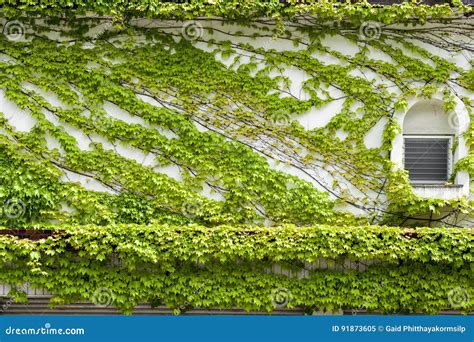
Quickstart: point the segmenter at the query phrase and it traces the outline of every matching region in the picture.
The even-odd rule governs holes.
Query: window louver
[[[410,180],[418,182],[440,182],[447,181],[449,169],[449,152],[450,138],[405,138],[405,169],[409,172]]]

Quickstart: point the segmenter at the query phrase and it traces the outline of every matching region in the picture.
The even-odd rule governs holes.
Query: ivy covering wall
[[[57,293],[56,303],[88,299],[98,287],[113,289],[114,304],[127,312],[140,301],[163,303],[182,312],[187,306],[214,307],[236,306],[256,310],[270,310],[269,289],[290,288],[294,307],[333,309],[362,306],[384,312],[412,311],[435,312],[449,307],[447,292],[460,286],[471,293],[460,309],[472,311],[472,229],[416,230],[423,238],[408,238],[400,228],[368,228],[367,223],[423,226],[433,222],[452,227],[472,223],[473,203],[467,196],[451,200],[416,197],[405,173],[389,162],[393,139],[401,131],[393,116],[407,109],[409,98],[429,99],[441,93],[447,115],[462,105],[472,118],[474,83],[472,67],[459,67],[450,56],[473,52],[471,8],[458,3],[430,6],[413,3],[380,7],[365,3],[319,2],[303,5],[287,4],[276,1],[213,1],[176,2],[1,1],[4,18],[0,40],[0,91],[18,109],[15,113],[0,112],[0,198],[4,205],[0,223],[9,228],[50,227],[67,230],[56,237],[35,242],[2,235],[0,252],[4,256],[0,281],[16,284],[26,281]],[[370,266],[367,272],[317,270],[306,280],[263,272],[273,262],[298,265],[321,258],[348,258],[357,261],[376,258],[383,263]],[[297,119],[312,109],[323,110],[339,100],[342,105],[325,126],[306,130]],[[470,154],[455,165],[451,180],[462,170],[474,175],[474,123],[462,133]],[[252,240],[240,240],[241,229],[221,226],[296,225],[281,231],[277,228],[250,228]],[[379,147],[367,147],[364,137],[377,125],[384,126]],[[294,81],[285,72],[290,69],[305,74],[299,95],[290,90]],[[357,50],[345,54],[326,43],[331,39],[342,39]],[[34,122],[28,129],[19,129],[14,122],[22,114]],[[94,190],[70,179],[73,175],[94,182]],[[281,252],[266,238],[272,235],[285,246]],[[122,264],[110,266],[111,256],[118,254]],[[207,238],[219,240],[206,252]],[[165,170],[179,170],[179,177],[170,177]],[[353,215],[346,207],[357,208],[364,215]],[[297,240],[302,233],[301,251],[291,242]],[[385,287],[373,298],[372,286]],[[179,244],[171,253],[162,244]],[[299,172],[300,177],[287,172],[283,166]],[[123,149],[133,152],[135,158],[124,156]],[[323,223],[326,228],[304,228]],[[235,257],[243,258],[236,268]]]
[[[473,230],[428,228],[416,230],[376,226],[334,228],[330,226],[300,227],[287,225],[278,228],[222,226],[213,228],[198,226],[162,226],[111,225],[106,227],[88,226],[58,228],[55,236],[37,241],[30,241],[8,236],[0,236],[0,281],[20,286],[25,283],[34,288],[44,288],[55,295],[51,301],[53,305],[92,300],[101,305],[113,305],[129,314],[136,305],[143,302],[167,306],[179,313],[195,308],[243,308],[247,310],[272,311],[281,300],[289,308],[304,308],[307,312],[362,308],[371,311],[390,313],[434,313],[446,309],[468,312],[474,310],[473,268]],[[271,271],[276,264],[293,273],[280,275]],[[25,293],[13,291],[15,300],[22,300]],[[357,268],[350,268],[347,264],[348,260],[361,263]],[[324,258],[326,266],[309,267]],[[364,265],[369,266],[365,271],[358,269]],[[379,260],[371,265],[367,260]]]

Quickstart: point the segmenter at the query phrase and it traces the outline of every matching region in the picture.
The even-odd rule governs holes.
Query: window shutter
[[[405,138],[405,169],[409,172],[410,180],[418,182],[426,181],[427,182],[442,182],[447,181],[449,169],[449,152],[450,138],[416,138]]]

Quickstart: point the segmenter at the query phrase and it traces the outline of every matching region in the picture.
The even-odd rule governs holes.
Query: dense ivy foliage
[[[375,20],[385,23],[403,22],[409,20],[423,22],[431,18],[445,18],[455,14],[472,13],[471,7],[463,5],[462,1],[454,0],[433,6],[419,2],[407,1],[388,6],[381,6],[377,4],[372,4],[364,0],[347,1],[333,0],[309,0],[305,1],[293,0],[284,1],[278,0],[198,0],[180,1],[146,0],[134,1],[112,0],[101,1],[65,0],[42,0],[38,1],[24,0],[1,0],[2,10],[9,16],[27,15],[54,16],[68,16],[83,15],[93,13],[99,15],[111,15],[118,18],[137,17],[144,17],[182,19],[187,19],[199,17],[219,17],[231,20],[240,20],[247,21],[260,18],[270,18],[291,19],[299,16],[312,15],[324,20],[345,19],[352,21],[360,21]]]
[[[0,40],[0,91],[15,110],[0,112],[0,199],[4,204],[0,223],[7,227],[52,227],[59,235],[34,242],[6,235],[0,237],[0,282],[19,285],[25,283],[54,292],[53,304],[89,300],[103,287],[112,293],[114,305],[129,313],[139,302],[163,303],[179,312],[192,307],[216,308],[241,307],[250,310],[272,310],[272,290],[284,288],[291,293],[290,307],[303,307],[309,311],[360,307],[385,312],[437,312],[443,309],[473,310],[472,229],[404,229],[368,226],[363,224],[423,225],[434,220],[453,227],[472,221],[473,203],[466,196],[449,200],[415,196],[406,173],[389,162],[393,140],[400,131],[394,115],[407,110],[409,100],[442,97],[447,115],[462,106],[472,118],[474,88],[472,60],[463,67],[452,60],[473,49],[472,42],[457,38],[474,33],[469,7],[456,3],[432,6],[409,2],[398,5],[379,7],[363,2],[316,1],[309,4],[288,4],[278,1],[190,1],[181,3],[154,1],[19,1],[0,1],[3,19]],[[450,180],[459,172],[474,174],[474,122],[462,134],[471,153],[456,164]],[[309,269],[305,279],[268,272],[276,263],[295,272],[321,258],[334,263],[335,269]],[[312,111],[333,111],[335,102],[341,104],[324,126],[307,129],[297,120]],[[376,260],[366,271],[341,269],[345,259],[361,263]],[[365,137],[381,125],[381,146],[369,147]],[[459,287],[468,297],[454,308],[447,294]],[[294,91],[295,80],[288,75],[288,69],[303,75],[299,89]],[[340,51],[327,42],[340,40],[348,49]],[[418,25],[430,21],[430,30]],[[357,209],[362,215],[354,215],[348,209]],[[256,223],[273,228],[253,228]],[[32,124],[22,129],[21,120]]]
[[[434,313],[444,309],[474,310],[473,274],[472,269],[474,237],[472,229],[445,229],[429,228],[409,229],[375,226],[334,228],[330,226],[298,227],[289,225],[276,228],[223,226],[212,228],[201,226],[162,226],[111,225],[106,227],[91,226],[55,228],[57,235],[36,241],[20,239],[12,236],[0,236],[0,281],[20,285],[26,282],[32,287],[45,288],[55,295],[51,302],[56,305],[84,300],[91,300],[98,289],[107,289],[112,304],[129,313],[136,304],[143,302],[167,305],[178,313],[195,307],[206,308],[223,308],[238,307],[250,310],[273,310],[272,290],[285,288],[288,292],[288,307],[301,307],[307,310],[335,310],[361,307],[380,312],[423,312]],[[463,302],[449,302],[448,293],[457,288],[463,288],[467,297]],[[348,267],[348,260],[368,265],[366,270]],[[276,264],[291,272],[286,274],[272,272]],[[309,267],[320,260],[325,260],[326,267]],[[14,292],[19,299],[25,294]],[[375,259],[380,261],[374,264],[367,262]]]

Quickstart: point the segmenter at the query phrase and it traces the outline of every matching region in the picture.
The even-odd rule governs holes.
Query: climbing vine
[[[134,225],[108,225],[110,226],[52,227],[53,236],[35,241],[21,239],[11,236],[0,236],[0,282],[7,282],[15,286],[11,294],[15,300],[22,300],[24,293],[16,288],[26,282],[33,288],[44,288],[54,295],[50,303],[54,305],[93,300],[98,291],[108,298],[101,305],[113,305],[126,313],[131,313],[135,306],[143,302],[167,306],[179,314],[194,308],[228,308],[237,307],[252,310],[270,311],[275,309],[275,298],[271,298],[275,290],[285,289],[288,308],[303,308],[307,312],[358,308],[370,311],[393,313],[435,313],[449,308],[468,312],[473,310],[474,303],[472,262],[474,257],[472,229],[441,229],[437,228],[409,229],[376,226],[350,227],[317,226],[313,227],[282,226],[277,228],[222,226],[212,228],[200,226]],[[276,265],[289,272],[282,274],[272,271]],[[358,263],[357,267],[349,267],[347,262]]]
[[[179,313],[194,307],[209,308],[241,307],[250,310],[273,310],[272,291],[284,288],[291,294],[290,307],[301,307],[308,311],[363,307],[378,312],[438,312],[444,309],[473,310],[472,229],[459,227],[472,224],[472,195],[449,200],[416,196],[405,172],[391,162],[393,140],[402,131],[394,117],[407,109],[411,99],[441,98],[448,115],[463,107],[472,119],[456,139],[455,148],[462,139],[470,152],[454,166],[450,181],[461,171],[474,176],[473,68],[474,32],[471,8],[458,1],[432,6],[411,2],[382,7],[362,1],[250,1],[219,0],[171,2],[157,1],[3,1],[0,42],[0,96],[5,100],[0,115],[0,201],[4,203],[0,224],[11,229],[0,235],[0,282],[18,286],[24,283],[53,292],[52,305],[92,299],[99,288],[111,291],[114,305],[129,314],[138,303],[165,304]],[[22,228],[50,228],[53,236],[36,241],[12,237]],[[304,279],[268,271],[276,264],[292,272],[306,271]],[[333,269],[303,269],[322,259],[335,264]],[[382,226],[426,226],[435,222],[451,229],[423,228],[407,229]],[[467,299],[453,304],[448,294],[458,288]],[[303,119],[309,115],[322,121],[319,127],[306,127]],[[365,271],[341,267],[347,260],[367,267]],[[367,138],[376,131],[380,142],[375,145]],[[21,299],[25,295],[14,289],[11,294]]]
[[[122,19],[56,16],[45,20],[30,16],[16,18],[22,34],[21,39],[12,39],[6,31],[0,42],[0,86],[5,98],[35,121],[28,131],[20,131],[10,122],[12,114],[2,113],[2,157],[5,163],[2,199],[16,198],[27,204],[29,214],[15,220],[15,225],[57,220],[61,222],[107,224],[115,222],[134,223],[196,223],[210,225],[237,223],[295,224],[384,222],[403,225],[411,217],[425,225],[423,215],[437,213],[444,208],[453,208],[438,221],[451,225],[467,221],[473,206],[466,197],[449,200],[419,198],[414,194],[404,172],[395,169],[389,160],[392,140],[399,131],[393,114],[406,109],[408,97],[429,98],[441,90],[448,113],[460,102],[472,112],[472,71],[429,51],[414,42],[415,38],[451,53],[472,52],[472,38],[463,45],[444,43],[458,32],[450,25],[459,25],[464,35],[469,36],[474,29],[470,20],[461,17],[470,10],[461,6],[456,10],[446,5],[426,7],[426,13],[435,26],[429,33],[416,27],[407,29],[387,24],[367,28],[355,20],[345,20],[336,24],[315,21],[320,14],[314,5],[280,7],[282,19],[292,10],[314,10],[312,16],[279,24],[256,19],[233,28],[212,19],[196,21],[141,21],[125,15]],[[325,126],[307,129],[298,121],[299,117],[313,110],[323,110],[336,102],[342,105]],[[385,127],[380,147],[366,147],[365,136],[381,122]],[[351,54],[344,53],[326,44],[332,38],[343,39],[355,48]],[[304,73],[306,77],[296,95],[288,69]],[[455,166],[453,175],[462,170],[472,171],[473,157],[466,157]],[[98,186],[92,190],[70,180],[75,177],[89,178]],[[364,213],[363,217],[346,212],[347,205]],[[374,51],[391,57],[389,62],[373,56]],[[164,4],[152,17],[166,17]],[[471,129],[464,134],[468,145],[472,144]],[[166,168],[179,172],[179,177],[169,177]],[[55,5],[45,3],[45,11],[55,11]],[[381,11],[401,11],[405,4]],[[4,13],[15,16],[13,8],[5,6]],[[436,13],[445,15],[448,8],[452,15],[440,20]],[[11,218],[3,216],[3,224],[13,224]],[[437,29],[449,38],[437,39]],[[31,5],[26,3],[16,9],[29,10]],[[9,29],[10,21],[4,23],[4,31]],[[132,156],[123,153],[124,148],[132,152]],[[181,4],[169,4],[176,10]],[[342,9],[333,4],[336,12]]]

